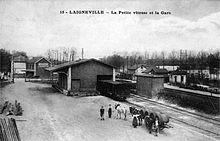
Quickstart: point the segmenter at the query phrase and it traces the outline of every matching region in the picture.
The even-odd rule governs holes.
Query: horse
[[[125,115],[124,116],[124,120],[126,120],[127,114],[127,110],[124,106],[123,108],[120,104],[115,104],[115,109],[117,112],[116,118],[119,119],[117,118],[121,119],[121,114]]]

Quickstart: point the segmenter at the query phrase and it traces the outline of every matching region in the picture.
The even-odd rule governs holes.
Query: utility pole
[[[128,72],[128,56],[126,57],[127,67],[127,74]]]
[[[84,53],[83,48],[82,49],[82,60],[84,56],[83,57]]]
[[[15,83],[14,82],[14,56],[12,54],[11,61],[11,82]]]

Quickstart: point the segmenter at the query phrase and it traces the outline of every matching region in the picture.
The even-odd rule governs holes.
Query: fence
[[[17,127],[15,119],[11,118],[4,117],[0,117],[0,140],[3,141],[21,141]]]

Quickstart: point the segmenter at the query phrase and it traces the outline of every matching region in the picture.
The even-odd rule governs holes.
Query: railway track
[[[178,108],[172,106],[147,99],[147,98],[132,94],[131,95],[131,99],[137,103],[133,103],[129,101],[127,102],[130,104],[132,104],[138,107],[149,107],[157,110],[170,116],[171,120],[187,125],[195,129],[200,133],[207,135],[216,139],[220,139],[220,130],[219,132],[220,126],[220,120],[218,119],[217,119],[203,115],[198,114]],[[145,105],[143,106],[141,104],[136,104],[139,103],[140,103],[140,102]]]

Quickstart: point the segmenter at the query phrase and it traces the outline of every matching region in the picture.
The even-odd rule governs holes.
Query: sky
[[[17,50],[24,51],[31,56],[44,55],[48,49],[52,49],[65,47],[70,48],[76,48],[79,57],[80,56],[82,47],[84,50],[84,58],[99,58],[105,56],[111,55],[115,52],[145,52],[164,51],[169,52],[173,50],[178,50],[182,49],[187,50],[203,51],[220,50],[220,1],[216,0],[128,0],[83,0],[79,1],[67,0],[48,0],[44,1],[40,0],[18,0],[14,1],[4,0],[0,0],[0,48],[4,48],[8,50]],[[129,14],[125,15],[119,14],[88,15],[70,14],[59,14],[63,10],[67,11],[72,10],[102,10],[110,12],[113,11],[128,11],[132,12],[137,11],[153,12],[157,11],[161,14],[146,14],[142,15],[138,14]],[[160,11],[171,12],[171,14],[166,15],[162,15]]]

